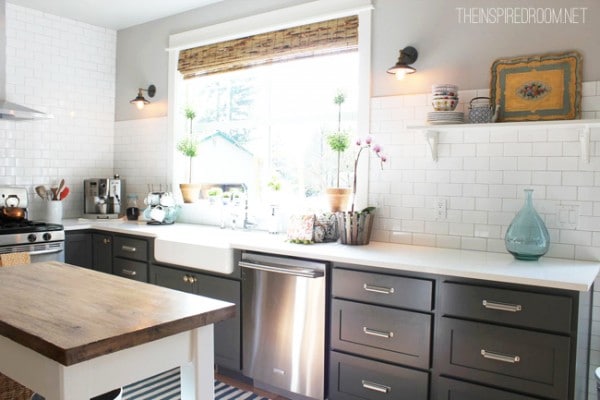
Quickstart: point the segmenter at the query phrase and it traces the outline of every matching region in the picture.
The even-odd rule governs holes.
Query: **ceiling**
[[[10,3],[44,12],[97,26],[118,30],[200,7],[224,0],[100,0],[6,0]]]

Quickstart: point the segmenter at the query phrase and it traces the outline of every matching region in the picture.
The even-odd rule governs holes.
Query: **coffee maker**
[[[119,218],[122,210],[125,206],[122,209],[123,196],[125,192],[125,184],[124,180],[120,179],[119,175],[114,175],[114,178],[96,178],[84,180],[84,217],[94,219],[104,219]]]

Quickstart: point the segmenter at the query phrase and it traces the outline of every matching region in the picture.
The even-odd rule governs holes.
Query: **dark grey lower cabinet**
[[[591,293],[454,277],[448,277],[345,264],[334,264],[331,283],[329,396],[331,400],[385,399],[478,400],[588,400]]]
[[[436,400],[536,400],[537,398],[520,395],[501,390],[495,389],[448,378],[439,377],[433,386],[435,391],[433,399]]]
[[[426,400],[430,397],[428,391],[429,383],[429,373],[371,360],[337,352],[330,352],[329,400],[377,400],[381,399],[400,400]]]
[[[75,232],[65,231],[65,262],[70,264],[87,268],[93,268],[92,249],[92,238],[90,233],[86,232]]]
[[[236,304],[236,317],[215,324],[214,332],[215,348],[215,363],[222,367],[237,371],[241,370],[241,319],[240,315],[241,295],[241,284],[239,280],[215,276],[187,270],[155,265],[151,265],[150,282],[157,285],[230,302]]]

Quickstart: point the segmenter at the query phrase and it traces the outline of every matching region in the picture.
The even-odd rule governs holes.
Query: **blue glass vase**
[[[505,244],[507,249],[516,259],[523,260],[537,260],[548,251],[550,243],[550,238],[546,226],[534,207],[532,198],[533,189],[525,189],[525,204],[517,214],[509,226],[505,236]]]

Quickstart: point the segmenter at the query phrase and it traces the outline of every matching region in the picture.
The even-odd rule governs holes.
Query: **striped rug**
[[[181,400],[180,385],[180,377],[179,368],[176,368],[127,386],[123,387],[123,400]],[[270,399],[245,391],[215,380],[215,400],[268,400]]]

